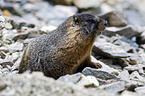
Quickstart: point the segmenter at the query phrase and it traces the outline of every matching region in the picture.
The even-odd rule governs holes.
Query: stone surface
[[[24,47],[23,43],[17,42],[10,45],[5,46],[11,51],[13,52],[18,51],[22,51],[23,49],[23,45]]]
[[[4,28],[5,24],[5,19],[1,14],[0,12],[0,29]]]
[[[118,81],[118,82],[106,85],[103,85],[99,86],[99,89],[103,89],[107,91],[112,93],[116,93],[124,90],[125,88],[125,82],[121,81]]]
[[[74,0],[73,4],[74,3],[78,8],[90,8],[94,7],[95,8],[100,6],[100,4],[104,1],[102,0],[90,0],[88,3],[88,0]]]
[[[75,84],[66,83],[58,81],[55,81],[54,79],[46,77],[44,77],[42,73],[35,72],[37,73],[30,74],[26,73],[21,75],[17,74],[0,74],[0,82],[3,84],[7,84],[7,88],[2,91],[1,92],[1,96],[6,96],[19,95],[23,96],[22,95],[26,96],[31,95],[40,96],[38,95],[49,96],[82,96],[96,96],[96,94],[100,96],[116,96],[112,93],[109,93],[105,91],[101,90],[86,89],[80,86],[74,85]]]
[[[118,77],[113,74],[107,73],[107,72],[96,69],[90,68],[86,68],[81,72],[86,76],[93,76],[97,78],[97,79],[101,85],[107,83],[109,83],[120,80]]]
[[[130,39],[134,36],[138,36],[142,33],[136,29],[134,28],[136,27],[130,26],[126,26],[124,27],[119,28],[117,27],[109,27],[102,33],[105,35],[111,37],[116,35],[117,34],[122,35],[120,36],[124,36],[129,39]]]
[[[118,46],[108,42],[102,42],[96,41],[94,44],[93,51],[96,55],[97,57],[97,55],[110,58],[117,58],[128,57],[128,55],[122,47],[123,46]]]
[[[123,12],[116,11],[113,11],[109,12],[105,14],[98,16],[101,18],[107,21],[108,22],[108,26],[126,26],[127,24],[127,20],[126,22],[125,17],[123,13]]]

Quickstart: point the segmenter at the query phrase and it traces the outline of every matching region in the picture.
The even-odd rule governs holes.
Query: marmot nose
[[[100,22],[103,22],[106,27],[108,24],[108,22],[106,20],[100,19]]]

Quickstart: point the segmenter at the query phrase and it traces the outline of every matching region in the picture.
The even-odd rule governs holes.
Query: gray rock
[[[78,74],[68,75],[62,76],[56,80],[68,83],[69,82],[76,84],[77,84],[80,79],[81,79],[83,74],[81,73],[76,73]]]
[[[145,85],[143,83],[136,81],[131,80],[127,82],[125,86],[126,86],[126,90],[128,90],[134,92],[135,92],[135,88]]]
[[[140,93],[145,94],[145,86],[141,87],[134,88],[136,89],[134,90],[138,93]]]
[[[5,47],[0,47],[0,51],[2,51],[6,53],[9,52],[9,49]]]
[[[0,91],[4,90],[7,86],[6,84],[1,84],[0,82]]]
[[[68,83],[69,81],[69,83],[73,83],[87,88],[90,87],[88,88],[92,87],[90,88],[94,87],[99,86],[99,83],[94,76],[85,76],[81,73],[76,73],[78,74],[68,75],[62,76],[56,80]]]
[[[14,52],[12,53],[8,54],[10,53],[7,54],[5,59],[8,60],[10,60],[14,62],[20,57],[21,52]]]
[[[129,73],[130,71],[130,73],[135,71],[139,71],[140,73],[144,73],[143,69],[145,66],[145,65],[139,64],[135,65],[132,65],[125,67],[124,66],[124,70],[128,70]]]
[[[124,12],[118,11],[113,11],[109,12],[105,14],[100,15],[99,17],[107,21],[108,22],[108,26],[126,26],[127,24],[127,22],[123,13]]]
[[[61,4],[70,5],[72,4],[73,0],[46,0],[52,2],[53,2],[57,4]]]
[[[139,11],[137,10],[139,9],[133,8],[132,9],[128,9],[124,10],[124,12],[126,16],[128,24],[135,25],[141,25],[141,26],[145,25],[145,21],[143,17]]]
[[[77,84],[81,86],[83,86],[87,88],[89,88],[98,87],[99,85],[99,83],[97,79],[93,76],[86,76],[82,75],[82,78],[80,80]]]
[[[0,61],[0,65],[4,68],[6,68],[8,66],[13,66],[13,61],[4,59],[1,59]]]
[[[123,47],[125,51],[129,53],[129,52],[132,53],[130,52],[132,49],[133,53],[137,48],[138,50],[139,46],[136,42],[126,38],[123,36],[116,35],[118,36],[113,36],[110,38],[112,43],[116,45],[118,45]]]
[[[113,93],[117,93],[124,90],[125,88],[125,82],[123,81],[119,81],[117,82],[105,85],[102,85],[97,88],[102,89],[103,89],[109,92]]]
[[[110,37],[117,35],[115,34],[118,34],[127,38],[130,39],[135,36],[138,36],[142,33],[137,29],[134,27],[136,26],[126,26],[124,27],[120,27],[122,28],[116,27],[107,27],[105,31],[104,30],[103,34]]]
[[[120,76],[121,80],[128,81],[130,80],[130,76],[128,71],[127,70],[123,70],[125,71],[120,72],[118,76],[119,78]]]
[[[5,28],[9,30],[12,29],[13,26],[9,23],[6,23],[5,26]]]
[[[17,41],[19,39],[26,39],[28,37],[29,33],[30,32],[26,32],[22,33],[19,33],[15,34],[13,38],[12,39],[12,40]]]
[[[1,51],[0,52],[0,58],[5,59],[6,56],[5,52]]]
[[[138,94],[134,92],[125,90],[125,91],[122,92],[120,96],[143,96],[143,94]]]
[[[17,35],[17,30],[15,29],[11,30],[3,30],[2,37],[3,41],[12,40],[13,37],[16,33]]]
[[[108,42],[101,42],[97,41],[94,43],[93,52],[96,56],[100,56],[110,58],[123,58],[121,57],[125,58],[123,57],[128,57],[128,55],[122,47],[123,46],[118,46]]]
[[[98,60],[92,56],[91,57],[91,61],[97,64],[101,64],[99,65],[103,66],[99,69],[96,70],[100,71],[98,70],[103,71],[110,73],[110,74],[114,74],[118,75],[119,73],[119,71],[113,68],[108,66],[109,65],[107,61],[107,63],[104,63]]]
[[[141,76],[140,75],[137,71],[134,71],[130,76],[132,80],[137,80],[145,83],[145,78]]]
[[[86,76],[92,76],[96,77],[100,84],[103,84],[112,82],[120,80],[118,77],[113,74],[111,74],[107,72],[96,69],[90,68],[86,68],[81,72]]]
[[[1,14],[0,12],[0,29],[4,28],[5,24],[5,19]]]
[[[79,8],[96,8],[100,6],[103,1],[104,0],[89,0],[91,1],[85,0],[74,0],[73,2],[75,5],[76,6]]]
[[[23,50],[23,45],[24,47],[23,43],[17,42],[14,43],[10,45],[5,46],[12,52],[21,51]]]
[[[78,86],[74,84],[66,83],[58,81],[55,81],[54,79],[47,77],[43,76],[43,74],[41,73],[35,72],[37,73],[29,74],[28,73],[22,74],[0,74],[0,82],[3,84],[7,84],[7,88],[2,91],[1,92],[1,96],[23,96],[21,95],[28,96],[47,96],[80,96],[96,96],[96,93],[99,96],[116,96],[112,93],[110,93],[102,90],[86,89],[80,86]]]

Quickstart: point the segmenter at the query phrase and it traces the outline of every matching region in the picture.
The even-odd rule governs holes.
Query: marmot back
[[[47,76],[52,77],[56,79],[63,75],[67,74],[71,74],[77,71],[80,66],[88,65],[89,66],[98,66],[92,62],[91,63],[90,56],[92,49],[93,44],[95,40],[104,29],[105,29],[106,21],[102,20],[95,16],[90,14],[77,14],[70,17],[59,26],[55,31],[51,33],[37,38],[30,42],[26,48],[23,55],[19,68],[19,73],[23,73],[27,70],[36,71],[41,71]]]

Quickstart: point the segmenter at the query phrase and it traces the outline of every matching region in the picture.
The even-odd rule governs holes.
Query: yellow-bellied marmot
[[[83,14],[79,13],[81,14],[76,14],[70,17],[59,26],[55,31],[51,33],[37,38],[33,40],[29,43],[24,52],[19,68],[19,73],[22,73],[27,70],[36,71],[41,71],[47,76],[52,77],[56,79],[63,75],[67,74],[71,74],[77,71],[79,67],[86,65],[87,66],[97,66],[98,65],[92,62],[91,63],[90,56],[92,49],[93,44],[95,40],[99,35],[105,28],[107,22],[101,19],[96,16],[89,14]]]

